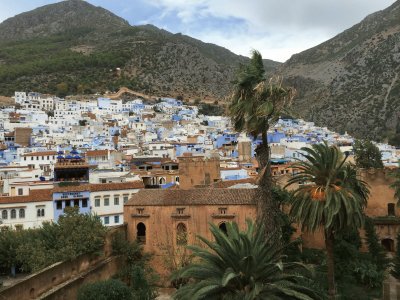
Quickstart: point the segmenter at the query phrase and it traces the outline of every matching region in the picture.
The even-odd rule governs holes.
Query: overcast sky
[[[111,11],[129,21],[131,25],[151,24],[175,33],[179,32],[199,39],[203,41],[217,44],[227,48],[235,53],[249,56],[251,49],[257,49],[262,53],[263,57],[283,62],[293,54],[317,45],[357,23],[369,14],[387,7],[396,0],[87,0],[92,4],[103,7]],[[47,4],[60,2],[56,0],[0,0],[0,22],[19,13]]]

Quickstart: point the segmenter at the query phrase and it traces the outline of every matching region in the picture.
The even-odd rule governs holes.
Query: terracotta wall
[[[209,239],[213,238],[209,228],[209,222],[218,225],[223,222],[234,221],[238,223],[241,229],[245,229],[245,222],[247,218],[254,220],[256,216],[256,208],[252,205],[231,205],[227,206],[219,205],[200,205],[198,206],[144,206],[143,216],[137,215],[136,207],[132,206],[124,206],[124,218],[128,223],[127,231],[129,240],[134,241],[137,236],[137,227],[138,223],[143,223],[146,227],[146,242],[144,246],[144,250],[154,254],[153,261],[153,266],[158,273],[165,275],[169,275],[169,263],[168,259],[174,254],[178,253],[181,249],[176,244],[176,230],[179,223],[183,223],[186,226],[188,235],[188,244],[192,245],[198,243],[195,235],[200,235]],[[222,206],[227,208],[226,214],[223,215],[219,214],[219,210]],[[177,208],[185,208],[182,215],[177,214]]]
[[[216,181],[220,180],[220,170],[219,159],[211,158],[209,159],[202,157],[187,156],[187,157],[178,157],[179,166],[180,189],[189,189],[201,185],[209,185]]]

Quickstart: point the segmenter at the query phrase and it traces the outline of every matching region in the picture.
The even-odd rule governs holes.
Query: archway
[[[390,252],[394,252],[394,240],[389,238],[386,238],[381,241],[382,246],[384,247],[386,251]]]
[[[227,235],[228,235],[226,224],[227,223],[223,222],[219,224],[219,229],[222,231]]]
[[[145,244],[146,242],[146,227],[144,223],[141,222],[137,224],[137,239],[139,243],[141,243]]]

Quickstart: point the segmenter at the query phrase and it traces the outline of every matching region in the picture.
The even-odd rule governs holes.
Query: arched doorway
[[[389,238],[386,238],[381,241],[382,246],[384,247],[386,251],[390,252],[394,252],[394,240]]]
[[[225,233],[227,235],[228,235],[227,230],[226,224],[227,223],[223,222],[219,224],[219,229]]]
[[[139,243],[141,243],[145,244],[146,242],[146,227],[144,223],[141,222],[137,224],[137,239]]]

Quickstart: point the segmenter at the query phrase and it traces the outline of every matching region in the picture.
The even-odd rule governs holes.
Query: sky
[[[292,55],[317,45],[333,37],[344,30],[359,22],[369,14],[390,6],[396,0],[86,0],[91,4],[103,7],[128,21],[132,25],[151,24],[174,33],[182,33],[204,41],[222,46],[237,54],[249,56],[253,48],[260,51],[264,58],[284,62]],[[58,2],[58,0],[0,0],[0,22],[17,14],[48,4]]]

